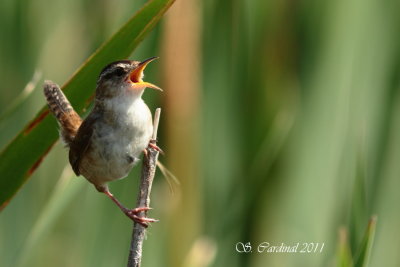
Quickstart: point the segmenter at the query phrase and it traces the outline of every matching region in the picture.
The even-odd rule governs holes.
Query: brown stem
[[[138,197],[136,207],[149,207],[150,201],[150,195],[153,181],[156,170],[156,166],[159,153],[159,151],[149,146],[147,149],[147,156],[143,156],[142,173],[141,171],[140,185]],[[143,243],[145,236],[146,232],[146,228],[140,224],[135,222],[133,228],[128,261],[127,267],[140,267],[141,260],[142,256],[142,251]],[[154,127],[153,136],[151,141],[154,145],[157,137],[157,133],[159,120],[161,109],[157,107],[154,117]],[[139,214],[139,216],[147,217],[147,212],[144,211]]]

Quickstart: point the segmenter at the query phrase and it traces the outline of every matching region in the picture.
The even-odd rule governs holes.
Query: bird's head
[[[162,91],[162,89],[155,85],[148,82],[143,81],[143,72],[146,67],[148,63],[158,58],[159,57],[154,57],[141,61],[122,60],[113,62],[104,67],[99,76],[97,83],[96,98],[110,98],[119,95],[124,94],[141,95],[145,88],[151,88]]]

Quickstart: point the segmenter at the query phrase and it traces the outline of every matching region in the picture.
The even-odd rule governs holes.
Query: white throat
[[[114,97],[103,100],[103,106],[106,111],[112,111],[117,116],[122,116],[131,112],[130,110],[134,107],[139,105],[140,106],[144,104],[142,97],[144,89],[137,89],[132,88],[130,84],[121,86],[123,87],[117,89],[120,93]]]

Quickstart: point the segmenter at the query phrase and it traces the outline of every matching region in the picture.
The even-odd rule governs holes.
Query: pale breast
[[[141,99],[128,106],[119,106],[114,110],[118,111],[112,119],[106,116],[98,122],[95,126],[91,142],[91,148],[85,160],[93,167],[89,172],[91,177],[85,177],[98,183],[105,182],[126,177],[133,166],[137,163],[142,152],[147,146],[153,132],[151,112],[145,103]]]

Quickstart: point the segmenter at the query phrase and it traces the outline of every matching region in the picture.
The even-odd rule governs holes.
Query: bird
[[[126,216],[145,227],[156,220],[138,215],[140,212],[149,210],[148,206],[131,209],[126,208],[109,190],[108,182],[124,178],[128,175],[131,170],[139,161],[140,154],[148,152],[145,149],[149,146],[159,151],[163,151],[151,141],[153,130],[152,115],[149,108],[142,98],[145,88],[151,88],[162,92],[161,88],[151,83],[143,81],[146,65],[159,57],[152,57],[143,61],[127,60],[121,60],[113,62],[104,67],[98,76],[93,108],[84,121],[74,109],[58,85],[50,80],[45,81],[43,87],[49,109],[56,119],[60,128],[60,138],[69,150],[69,161],[75,174],[86,178],[100,192],[108,196],[121,210]]]

